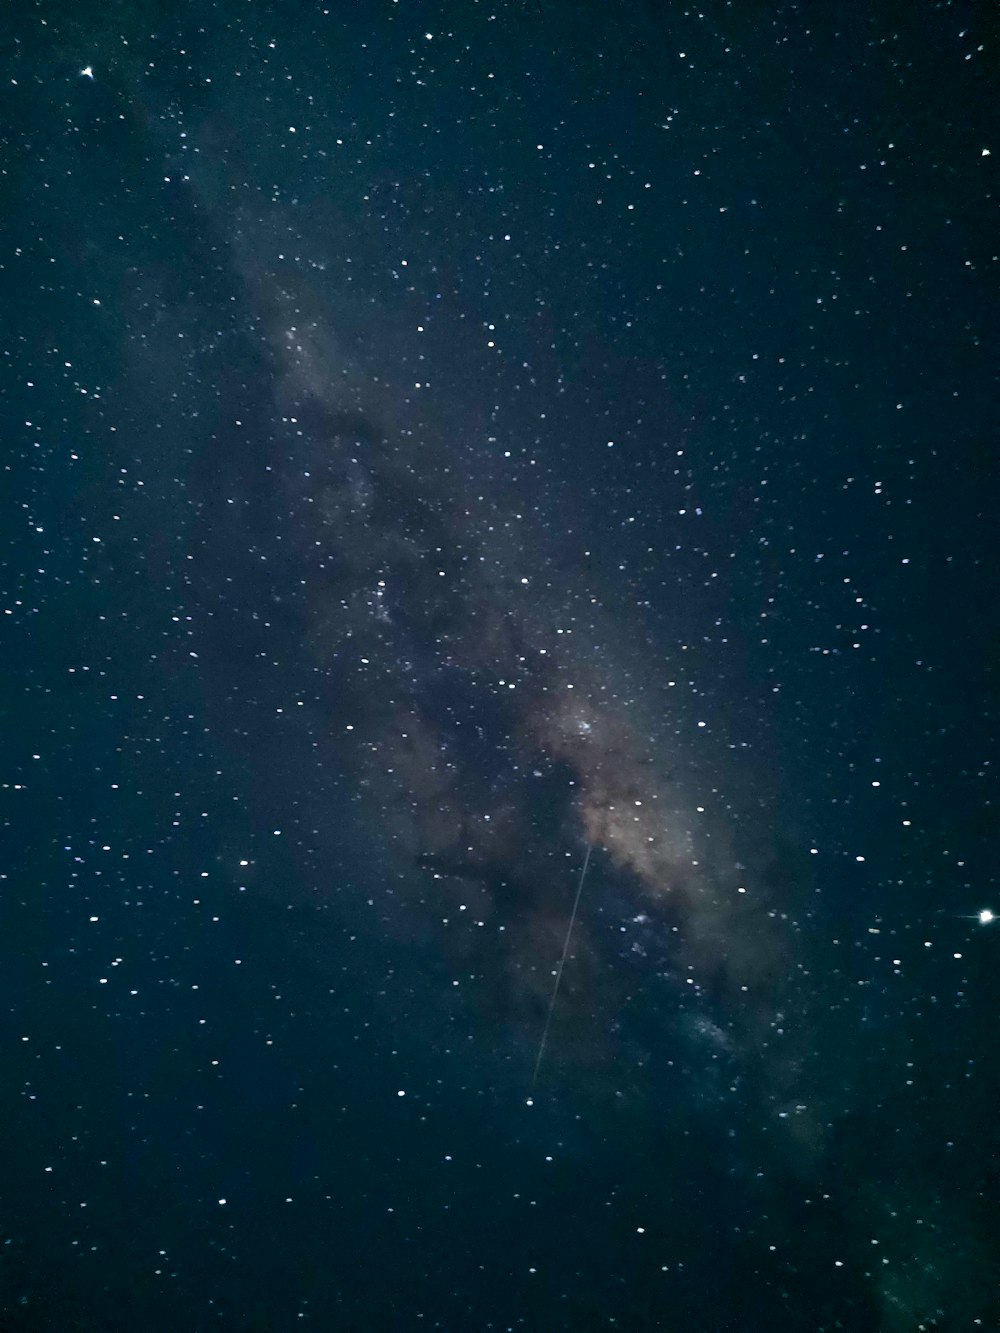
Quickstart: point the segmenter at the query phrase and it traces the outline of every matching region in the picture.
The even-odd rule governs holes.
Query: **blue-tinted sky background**
[[[768,1332],[995,1328],[997,942],[996,817],[995,27],[985,5],[877,4],[861,15],[797,5],[220,3],[26,5],[2,19],[3,637],[0,1302],[4,1330],[597,1329]],[[591,855],[540,1066],[531,1082],[586,851]]]

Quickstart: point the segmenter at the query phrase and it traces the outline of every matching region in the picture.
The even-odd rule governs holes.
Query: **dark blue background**
[[[4,19],[2,644],[3,776],[0,1310],[7,1330],[561,1329],[858,1330],[992,1327],[997,1312],[988,1238],[996,1187],[996,933],[975,914],[995,908],[996,521],[994,384],[995,32],[975,6],[880,6],[851,18],[785,6],[378,4],[37,5]],[[596,604],[623,644],[621,659],[591,651],[615,703],[677,698],[659,720],[677,748],[662,760],[691,804],[719,792],[720,826],[785,941],[779,972],[751,1002],[797,1030],[793,1078],[769,1038],[735,1053],[693,1041],[662,937],[622,932],[642,895],[598,858],[580,914],[594,945],[590,981],[565,979],[576,1006],[554,1032],[551,1074],[533,1108],[523,1105],[540,1026],[504,989],[501,954],[461,987],[429,905],[391,896],[397,818],[325,737],[383,697],[314,670],[293,505],[270,478],[300,476],[278,422],[284,374],[276,315],[315,328],[323,376],[351,378],[345,393],[461,555],[493,547],[483,519],[457,514],[449,468],[486,492],[500,517],[524,513],[549,544],[524,536],[523,564],[579,617]],[[452,613],[421,582],[394,608],[416,676],[431,675],[433,618]],[[495,780],[501,715],[461,754],[476,793]],[[418,698],[442,722],[458,685],[435,676]],[[563,1057],[597,1034],[608,1044],[594,1060]],[[800,1100],[810,1105],[808,1134],[781,1123]]]

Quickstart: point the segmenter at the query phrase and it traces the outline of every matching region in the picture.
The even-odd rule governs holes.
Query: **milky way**
[[[12,1033],[2,1110],[20,1150],[5,1162],[4,1313],[16,1328],[103,1326],[124,1308],[152,1327],[352,1327],[871,1330],[992,1326],[991,1174],[994,888],[987,584],[994,514],[983,482],[990,421],[983,285],[995,248],[982,220],[994,185],[983,35],[950,8],[768,21],[738,7],[452,5],[260,6],[74,6],[67,17],[17,13],[5,100],[14,160],[4,179],[13,329],[4,344],[10,551],[3,564],[12,726],[2,791],[14,847],[2,870]]]

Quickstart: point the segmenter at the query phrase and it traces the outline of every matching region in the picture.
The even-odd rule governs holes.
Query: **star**
[[[94,74],[92,66],[88,65],[80,71],[80,76],[93,80],[94,78]]]

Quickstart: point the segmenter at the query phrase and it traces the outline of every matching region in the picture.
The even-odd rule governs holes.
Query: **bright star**
[[[995,915],[992,910],[988,909],[983,909],[978,913],[977,918],[980,924],[985,925],[994,922],[996,919]]]
[[[93,80],[94,75],[92,66],[88,65],[80,71],[80,76]]]

